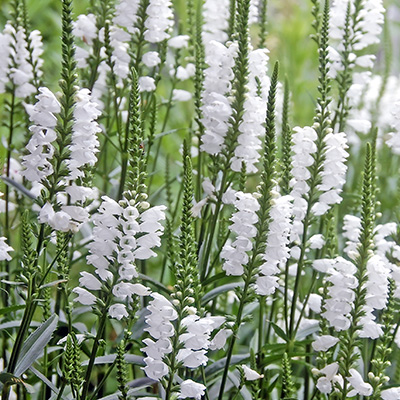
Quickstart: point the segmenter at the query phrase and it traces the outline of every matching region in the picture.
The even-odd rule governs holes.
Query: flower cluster
[[[292,235],[291,240],[296,240],[303,231],[303,225],[302,221],[305,215],[307,203],[304,197],[309,191],[309,187],[307,181],[311,176],[309,168],[314,162],[313,154],[318,150],[315,143],[318,135],[312,127],[303,127],[305,128],[296,127],[294,130],[292,151],[293,149],[292,166],[291,173],[293,177],[290,183],[292,188],[291,195],[294,199],[293,206],[293,211],[294,217]]]
[[[256,198],[251,193],[244,193],[239,191],[235,193],[236,198],[234,202],[234,205],[237,210],[230,219],[234,223],[228,228],[236,235],[236,239],[230,244],[225,245],[221,253],[221,258],[225,260],[223,264],[222,269],[229,275],[239,276],[243,274],[244,270],[243,266],[246,265],[249,259],[247,252],[252,249],[252,243],[251,238],[256,237],[256,232],[255,223],[259,220],[256,213],[260,207]]]
[[[278,279],[279,267],[285,264],[290,255],[289,244],[289,239],[291,227],[291,220],[293,205],[292,203],[293,199],[291,196],[278,196],[275,200],[270,212],[270,221],[265,253],[263,256],[264,263],[260,266],[260,276],[257,277],[256,288],[257,293],[264,296],[273,294],[278,286]]]
[[[129,201],[125,199],[118,202],[104,195],[99,210],[92,218],[94,225],[92,242],[88,244],[90,254],[87,258],[88,263],[94,266],[96,274],[103,282],[108,280],[113,282],[113,293],[117,299],[124,300],[134,294],[144,296],[150,293],[141,285],[132,285],[129,281],[138,276],[135,263],[136,259],[144,260],[156,255],[152,249],[160,244],[160,238],[163,228],[159,221],[165,218],[164,212],[165,206],[157,206],[149,208],[146,202],[137,205],[134,200]],[[111,306],[109,312],[111,317],[120,319],[129,315],[125,305],[119,303]],[[86,280],[82,280],[81,284],[90,290],[92,288],[86,285]],[[78,288],[80,293],[86,289]]]
[[[240,134],[238,137],[238,143],[231,161],[231,169],[239,173],[242,167],[244,161],[247,173],[254,173],[258,171],[255,165],[258,161],[260,157],[259,151],[261,148],[261,138],[265,130],[264,126],[267,104],[266,100],[269,84],[269,79],[267,76],[268,51],[264,48],[250,51],[249,58],[249,81],[247,87],[248,90],[244,106],[243,120],[239,127]]]
[[[40,87],[39,93],[36,97],[38,101],[34,106],[27,105],[26,109],[33,124],[29,129],[33,134],[27,145],[28,154],[22,157],[22,165],[25,169],[21,173],[29,182],[40,182],[45,178],[53,173],[53,166],[49,160],[53,157],[54,152],[54,148],[52,144],[56,139],[57,135],[54,129],[57,123],[57,119],[55,115],[61,111],[60,105],[53,93],[48,88]]]
[[[229,120],[232,113],[232,109],[227,95],[231,89],[231,81],[233,78],[234,59],[237,51],[237,45],[233,43],[228,47],[216,41],[211,41],[206,56],[206,62],[209,66],[205,71],[204,91],[202,97],[203,104],[202,107],[203,117],[201,121],[205,131],[201,138],[202,142],[201,146],[201,150],[209,154],[219,154],[224,144],[224,139],[227,133],[229,125]]]
[[[147,29],[144,34],[144,39],[150,43],[158,43],[170,37],[170,33],[169,32],[173,25],[173,14],[171,9],[172,3],[168,0],[150,0],[149,4],[146,10],[147,18],[145,24]]]
[[[164,356],[172,352],[172,345],[170,338],[175,335],[175,329],[172,323],[179,317],[172,303],[159,293],[152,293],[153,300],[148,304],[147,309],[150,313],[146,317],[145,321],[147,325],[145,329],[155,341],[149,338],[142,340],[146,346],[140,350],[145,352],[147,356],[144,360],[146,364],[144,368],[146,375],[150,378],[158,381],[167,374],[169,370],[167,365],[163,360]]]
[[[349,154],[346,152],[347,144],[346,135],[343,133],[336,133],[330,132],[324,137],[325,149],[325,157],[323,165],[322,177],[322,181],[318,188],[322,193],[319,198],[318,202],[314,204],[312,210],[315,215],[322,215],[334,204],[339,204],[342,199],[340,195],[343,186],[345,182],[345,177],[347,169],[345,162]]]
[[[325,310],[321,315],[330,323],[328,324],[337,331],[347,330],[350,326],[351,322],[350,316],[355,296],[354,289],[358,286],[358,281],[354,275],[356,271],[356,266],[352,263],[341,257],[338,257],[333,260],[319,260],[313,263],[314,268],[318,269],[318,261],[320,265],[324,262],[331,265],[326,272],[328,275],[327,280],[331,285],[328,289],[329,298],[325,301],[324,306]]]

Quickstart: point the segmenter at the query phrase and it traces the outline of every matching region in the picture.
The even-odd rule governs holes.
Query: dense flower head
[[[322,181],[318,188],[322,193],[317,203],[313,206],[312,210],[315,215],[322,215],[334,204],[340,203],[342,199],[340,195],[343,186],[346,180],[345,177],[347,169],[345,162],[349,154],[346,152],[347,144],[346,135],[343,133],[336,133],[330,132],[324,137],[325,147],[325,157],[323,165],[322,177]]]
[[[229,25],[228,21],[229,17],[229,0],[206,0],[204,4],[203,11],[203,18],[204,22],[203,29],[203,41],[206,47],[207,48],[211,41],[215,40],[221,43],[225,43],[228,38],[226,31]]]
[[[149,4],[146,10],[147,18],[145,24],[147,29],[144,34],[145,40],[151,43],[158,43],[170,37],[170,33],[169,32],[173,25],[173,15],[171,7],[172,3],[168,0],[150,0]]]
[[[25,178],[31,182],[38,182],[50,175],[53,171],[53,167],[49,160],[53,157],[54,152],[54,148],[52,144],[56,139],[57,135],[54,129],[57,122],[56,114],[60,112],[60,104],[52,92],[48,88],[40,87],[39,93],[36,97],[38,101],[34,106],[27,104],[26,109],[33,124],[29,129],[33,134],[27,145],[28,154],[22,157],[22,165],[24,169],[21,173]]]
[[[235,193],[236,198],[234,202],[234,205],[237,211],[232,215],[231,219],[232,223],[229,228],[235,235],[235,240],[230,244],[225,245],[221,253],[221,258],[225,260],[223,264],[222,269],[229,275],[239,276],[243,274],[244,270],[244,265],[246,265],[249,259],[247,252],[252,249],[252,243],[251,239],[256,236],[256,229],[255,225],[258,220],[257,212],[260,206],[256,198],[251,193],[244,193],[239,191]]]
[[[358,281],[354,275],[356,271],[356,266],[352,263],[341,257],[336,257],[331,267],[327,272],[328,276],[326,279],[331,285],[328,289],[329,298],[325,302],[324,306],[325,310],[321,315],[328,320],[330,326],[334,328],[337,331],[347,330],[350,326],[351,322],[350,316],[355,296],[354,289],[358,286]]]
[[[80,89],[75,96],[75,106],[73,114],[74,118],[73,130],[70,147],[70,156],[67,162],[70,172],[69,179],[74,180],[78,177],[84,176],[84,166],[94,166],[97,160],[96,154],[98,151],[99,143],[97,136],[101,129],[95,119],[102,113],[97,109],[97,104],[93,102],[89,89]]]
[[[269,225],[269,229],[265,252],[263,256],[264,263],[260,266],[260,274],[257,278],[256,285],[256,292],[264,296],[273,294],[278,286],[278,274],[280,270],[280,266],[285,264],[290,255],[289,244],[289,239],[291,227],[291,221],[293,205],[292,203],[293,199],[291,196],[277,196],[272,206],[270,213],[271,220]]]
[[[243,119],[239,127],[238,143],[231,161],[231,169],[239,173],[242,167],[243,162],[246,166],[246,172],[251,173],[257,172],[256,164],[260,158],[261,138],[265,131],[264,127],[267,103],[266,100],[267,87],[269,86],[269,79],[267,75],[268,50],[264,49],[250,50],[249,57],[249,72],[247,88],[248,90],[244,106],[244,110]]]
[[[115,7],[115,15],[113,19],[113,23],[122,27],[125,27],[128,31],[128,32],[133,34],[137,32],[136,23],[138,18],[137,13],[139,6],[140,1],[136,0],[119,0]]]
[[[311,175],[309,167],[313,165],[314,161],[313,155],[317,150],[315,142],[317,139],[317,134],[313,127],[305,127],[295,127],[292,139],[293,144],[292,149],[293,153],[291,174],[293,178],[290,183],[292,189],[290,194],[294,198],[293,205],[293,209],[294,219],[291,240],[298,240],[299,236],[303,231],[303,225],[302,221],[305,215],[307,203],[304,197],[310,189],[307,182]]]
[[[203,117],[201,121],[205,129],[205,131],[201,138],[202,142],[201,146],[201,150],[211,154],[219,154],[224,144],[224,139],[228,131],[230,118],[232,113],[232,109],[227,95],[231,89],[231,81],[233,77],[234,58],[237,51],[237,45],[233,43],[228,47],[213,40],[209,45],[209,50],[206,56],[206,62],[209,66],[205,71],[204,90],[202,96],[203,105],[202,106]]]

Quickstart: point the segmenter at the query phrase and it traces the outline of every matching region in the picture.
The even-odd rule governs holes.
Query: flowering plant
[[[299,6],[287,5],[294,16],[286,16],[280,2],[261,0],[193,0],[173,3],[169,0],[93,0],[76,5],[78,12],[74,12],[72,0],[61,0],[56,15],[58,27],[46,27],[34,13],[34,1],[11,0],[4,10],[4,22],[0,36],[1,160],[0,233],[0,389],[2,399],[108,400],[191,399],[400,399],[400,229],[399,225],[400,83],[392,46],[400,36],[394,21],[400,10],[388,0],[311,0]],[[53,47],[60,26],[62,39]],[[298,57],[297,64],[290,57],[291,51]]]

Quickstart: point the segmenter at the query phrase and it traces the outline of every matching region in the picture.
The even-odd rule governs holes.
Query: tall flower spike
[[[34,106],[27,105],[26,109],[29,115],[30,119],[34,124],[29,129],[33,134],[27,145],[28,154],[22,157],[21,165],[25,168],[21,173],[29,182],[40,182],[52,174],[54,170],[51,161],[54,154],[54,147],[53,143],[56,141],[57,135],[54,129],[57,123],[57,119],[55,115],[61,112],[61,106],[55,96],[48,88],[43,87],[39,89],[39,93],[36,97],[38,101]]]
[[[248,92],[244,105],[243,119],[239,127],[238,143],[231,161],[231,169],[239,173],[244,162],[248,173],[252,173],[257,172],[256,164],[260,157],[259,151],[262,147],[260,138],[264,133],[264,126],[266,110],[266,95],[270,81],[267,75],[268,50],[263,49],[249,51],[249,74],[247,88]]]
[[[226,47],[222,44],[212,40],[209,45],[209,49],[206,55],[205,61],[209,66],[204,72],[204,89],[202,97],[202,105],[201,109],[203,116],[201,122],[204,127],[204,133],[201,138],[201,150],[209,154],[219,154],[224,144],[224,140],[229,128],[229,121],[232,114],[232,110],[228,95],[231,89],[231,83],[233,76],[234,59],[237,51],[237,47],[234,43]]]

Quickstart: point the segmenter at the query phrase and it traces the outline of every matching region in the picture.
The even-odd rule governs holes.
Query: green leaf
[[[25,305],[13,305],[15,306],[11,306],[0,309],[0,315],[8,314],[25,308]]]
[[[40,357],[43,350],[51,339],[53,333],[57,326],[58,320],[58,316],[54,314],[34,331],[27,339],[22,347],[17,364],[15,370],[15,375],[19,376],[25,372],[36,360]]]
[[[205,368],[205,373],[207,377],[216,373],[224,368],[227,360],[227,358],[225,357],[221,359],[212,364]],[[248,352],[247,354],[237,355],[233,355],[231,358],[230,365],[235,365],[246,360],[251,356]]]
[[[244,286],[244,282],[236,282],[234,283],[226,284],[218,287],[205,294],[202,299],[202,305],[204,305],[215,298],[221,294],[237,288],[242,287]]]
[[[125,361],[129,364],[134,364],[144,366],[145,364],[143,360],[144,358],[141,356],[129,354],[125,354]],[[95,358],[95,365],[100,364],[110,364],[114,362],[116,358],[116,354],[112,354],[110,355],[100,356]],[[86,360],[82,362],[82,366],[87,366],[88,364],[88,360]]]
[[[275,323],[271,321],[269,321],[269,322],[273,328],[276,334],[286,342],[290,341],[289,340],[289,339],[284,331]]]

